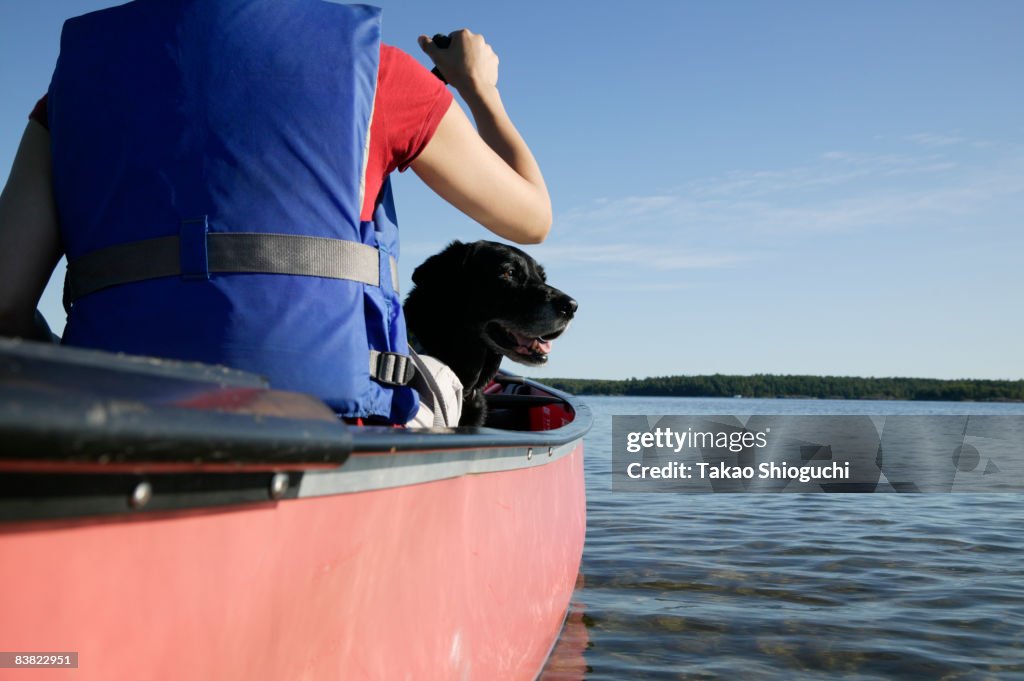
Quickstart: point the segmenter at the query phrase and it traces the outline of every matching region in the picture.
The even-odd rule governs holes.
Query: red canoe
[[[0,340],[0,647],[4,652],[64,654],[78,669],[35,669],[31,679],[332,679],[533,679],[539,674],[561,628],[578,571],[585,531],[582,437],[592,422],[589,410],[570,397],[521,378],[501,377],[487,428],[432,432],[382,428],[347,428],[311,397],[269,390],[257,377],[230,370]]]

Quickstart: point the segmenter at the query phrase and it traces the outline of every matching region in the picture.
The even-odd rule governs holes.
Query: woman
[[[166,1],[123,5],[70,20],[63,29],[61,54],[47,98],[28,125],[0,202],[0,268],[7,280],[0,290],[0,334],[30,336],[36,304],[60,255],[68,255],[70,308],[65,344],[223,364],[268,375],[275,387],[315,393],[343,416],[402,423],[416,410],[416,396],[390,368],[406,353],[404,322],[393,282],[398,234],[386,175],[409,166],[436,193],[498,235],[519,243],[539,243],[551,227],[550,201],[538,165],[503,108],[497,87],[498,59],[482,37],[465,30],[455,32],[447,50],[421,35],[419,44],[469,106],[476,129],[439,83],[408,56],[379,43],[379,11],[309,0],[218,0],[201,2]]]

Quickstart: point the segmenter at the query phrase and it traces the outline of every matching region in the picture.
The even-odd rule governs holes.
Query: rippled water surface
[[[996,405],[842,401],[586,398],[595,414],[595,426],[587,441],[588,535],[575,602],[555,656],[542,678],[554,679],[1024,679],[1024,495],[920,494],[916,495],[738,494],[631,494],[611,491],[611,414],[779,414],[783,413],[884,414],[1024,414],[1024,405]]]

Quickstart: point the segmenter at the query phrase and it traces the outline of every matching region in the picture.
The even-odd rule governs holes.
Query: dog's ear
[[[443,251],[430,257],[417,267],[412,274],[412,282],[419,286],[427,286],[453,280],[461,270],[474,245],[465,243],[455,240],[448,245]]]

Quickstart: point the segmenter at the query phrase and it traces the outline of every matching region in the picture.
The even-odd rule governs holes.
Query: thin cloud
[[[946,135],[931,133],[917,133],[907,137],[906,140],[926,147],[945,147],[960,144],[967,141],[965,138],[953,135]]]
[[[619,266],[643,271],[651,269],[665,271],[729,267],[756,259],[754,255],[747,253],[719,252],[706,252],[676,248],[668,245],[658,247],[652,246],[641,246],[631,243],[605,243],[607,244],[577,245],[557,244],[540,246],[536,250],[538,257],[546,263],[554,263],[559,266],[582,265]]]
[[[723,237],[744,239],[752,247],[756,238],[892,228],[927,229],[932,235],[957,216],[976,215],[981,223],[997,223],[1007,214],[1006,202],[1018,207],[1024,195],[1024,155],[1018,148],[1005,148],[1001,153],[956,157],[933,151],[918,154],[870,153],[833,150],[821,154],[816,162],[786,168],[733,172],[682,185],[676,191],[617,199],[607,197],[557,215],[556,230],[575,241],[585,238],[599,248],[621,241],[625,229],[633,240],[660,243],[666,254],[686,252],[685,246],[720,254]],[[682,266],[701,266],[684,257]],[[916,136],[937,146],[938,139]],[[653,257],[649,262],[661,262],[663,257]]]

